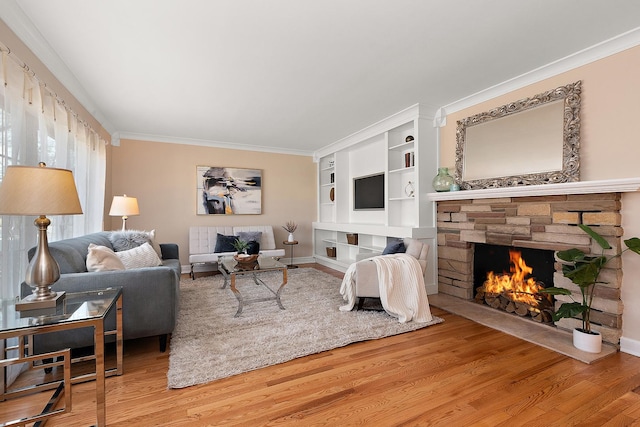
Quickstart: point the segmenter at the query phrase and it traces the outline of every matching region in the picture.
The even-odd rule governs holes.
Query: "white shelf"
[[[389,147],[390,152],[391,151],[399,150],[401,151],[408,150],[410,151],[414,149],[414,145],[416,144],[416,140],[409,142],[403,142]]]
[[[411,167],[405,167],[392,170],[388,170],[389,174],[403,173],[412,172],[413,172],[417,169],[413,166],[409,166]]]
[[[397,197],[393,198],[391,198],[388,200],[393,202],[396,201],[415,201],[415,197]]]

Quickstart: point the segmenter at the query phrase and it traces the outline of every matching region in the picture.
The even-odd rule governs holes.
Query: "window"
[[[106,163],[106,149],[103,141],[53,94],[47,92],[46,87],[9,55],[4,52],[1,56],[0,72],[6,85],[0,84],[0,184],[7,167],[13,165],[35,165],[44,161],[48,166],[68,169],[73,172],[84,214],[69,216],[52,216],[48,234],[49,242],[101,230],[103,221],[104,187]],[[27,264],[27,250],[37,244],[37,230],[33,223],[36,217],[28,217],[0,215],[0,299],[11,299],[20,295],[20,283],[24,280]]]

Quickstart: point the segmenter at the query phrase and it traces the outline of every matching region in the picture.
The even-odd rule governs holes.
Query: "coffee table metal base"
[[[283,280],[279,288],[275,291],[262,280],[258,276],[259,271],[249,272],[253,277],[254,283],[259,286],[264,286],[273,296],[271,297],[257,298],[245,300],[236,286],[236,275],[248,274],[235,272],[228,273],[223,269],[221,270],[225,279],[222,288],[224,290],[230,281],[230,288],[238,301],[238,309],[234,316],[235,317],[239,317],[243,310],[244,305],[261,302],[272,301],[276,301],[276,302],[280,309],[285,310],[280,298],[281,293],[284,287],[287,283],[287,269],[285,268],[281,270],[283,274]]]

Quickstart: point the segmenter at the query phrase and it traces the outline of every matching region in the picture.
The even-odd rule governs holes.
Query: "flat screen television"
[[[384,173],[354,178],[353,180],[354,202],[354,210],[380,210],[385,208],[384,174]]]

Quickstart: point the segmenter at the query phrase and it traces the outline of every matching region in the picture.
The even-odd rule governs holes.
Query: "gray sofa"
[[[86,266],[89,243],[113,248],[108,232],[99,232],[79,237],[49,243],[50,252],[60,266],[61,278],[52,286],[53,290],[76,292],[116,287],[123,287],[123,336],[124,340],[153,336],[160,336],[160,350],[165,352],[168,335],[173,331],[176,322],[178,306],[180,273],[179,252],[177,244],[160,244],[162,255],[162,266],[124,270],[88,272]],[[93,346],[93,332],[91,328],[84,328],[79,330],[57,332],[35,336],[34,344],[35,352],[40,353],[68,347],[74,349]],[[115,329],[115,309],[106,318],[106,330]],[[21,298],[31,294],[33,290],[25,283],[21,284]],[[29,260],[33,255],[35,247],[29,251]]]

